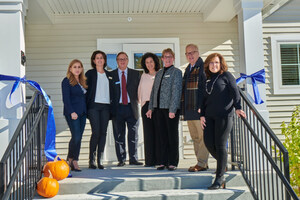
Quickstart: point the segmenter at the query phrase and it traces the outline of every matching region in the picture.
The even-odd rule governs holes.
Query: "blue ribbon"
[[[15,81],[9,96],[9,100],[11,101],[11,96],[19,86],[21,82],[22,83],[27,83],[33,87],[37,90],[41,92],[41,93],[45,99],[49,107],[48,112],[47,126],[45,142],[45,148],[44,150],[47,160],[52,162],[57,155],[55,147],[55,143],[56,129],[52,104],[51,100],[50,99],[46,93],[40,86],[37,82],[30,80],[26,80],[25,76],[22,78],[13,76],[1,75],[0,73],[0,81]]]
[[[240,74],[241,77],[236,80],[237,85],[238,84],[243,81],[247,78],[251,78],[252,82],[253,91],[255,100],[256,105],[257,104],[262,104],[264,102],[261,98],[259,92],[256,81],[263,83],[265,83],[265,71],[266,70],[262,69],[250,75],[248,75],[241,73]]]

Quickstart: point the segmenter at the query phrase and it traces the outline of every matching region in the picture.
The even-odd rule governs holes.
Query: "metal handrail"
[[[32,199],[35,193],[36,183],[41,177],[41,173],[42,163],[45,163],[45,158],[43,154],[44,136],[46,129],[48,108],[42,95],[36,91],[27,106],[24,114],[18,125],[14,134],[0,162],[0,199],[6,200],[7,199]]]
[[[296,194],[290,184],[289,163],[288,152],[284,146],[253,105],[246,96],[243,91],[239,88],[242,101],[242,109],[247,113],[247,119],[243,118],[238,118],[235,116],[233,129],[231,135],[231,147],[232,161],[237,164],[247,184],[254,199],[276,199],[280,200],[285,199],[289,200],[290,199],[299,200]]]

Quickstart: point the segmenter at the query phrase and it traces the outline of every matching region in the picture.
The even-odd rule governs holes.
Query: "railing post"
[[[234,163],[235,163],[235,146],[233,145],[236,145],[234,139],[234,134],[235,124],[234,124],[231,131],[230,135],[231,145],[230,144],[231,150],[231,162]],[[236,165],[232,164],[232,170],[235,170],[235,166]]]
[[[37,167],[38,171],[41,171],[41,135],[43,131],[43,117],[42,120],[40,122],[39,126],[39,130],[37,134]]]
[[[4,194],[6,184],[5,181],[6,174],[5,171],[5,163],[0,163],[0,175],[1,173],[0,180],[0,198],[1,200]]]
[[[288,182],[290,183],[290,179],[289,164],[289,160],[288,153],[286,152],[283,153],[284,170],[284,175]],[[290,200],[291,198],[291,197],[288,191],[286,190],[285,189],[286,196],[286,200]]]

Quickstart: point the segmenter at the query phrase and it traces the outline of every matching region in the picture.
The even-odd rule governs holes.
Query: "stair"
[[[207,190],[206,188],[211,185],[215,175],[213,173],[216,169],[211,169],[207,171],[194,173],[187,172],[187,167],[180,167],[175,171],[169,171],[167,170],[159,171],[154,168],[148,168],[141,166],[134,166],[126,165],[123,167],[117,167],[113,165],[106,166],[106,170],[95,170],[84,168],[82,172],[71,172],[73,177],[59,181],[60,188],[57,196],[51,198],[55,200],[84,199],[104,199],[149,200],[181,200],[220,199],[237,199],[248,200],[253,199],[239,171],[230,171],[226,173],[226,189],[214,190]],[[37,194],[34,199],[44,199]]]
[[[185,159],[195,159],[196,161],[196,157],[193,144],[194,143],[190,142],[188,143],[184,143],[184,147],[183,149],[184,153],[183,154]]]

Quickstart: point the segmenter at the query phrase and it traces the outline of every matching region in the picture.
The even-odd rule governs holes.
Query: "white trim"
[[[296,43],[300,44],[300,34],[282,34],[278,35],[272,35],[271,38],[271,42],[272,62],[273,82],[274,94],[300,94],[300,85],[290,86],[292,85],[282,85],[281,68],[280,43],[281,44]]]
[[[175,66],[179,67],[180,65],[180,51],[179,38],[111,38],[109,39],[97,39],[97,49],[101,50],[103,46],[108,45],[116,45],[116,47],[115,49],[118,51],[114,52],[105,52],[108,53],[119,53],[117,52],[121,51],[116,49],[124,48],[120,46],[123,44],[163,44],[170,43],[174,44],[175,62]]]

